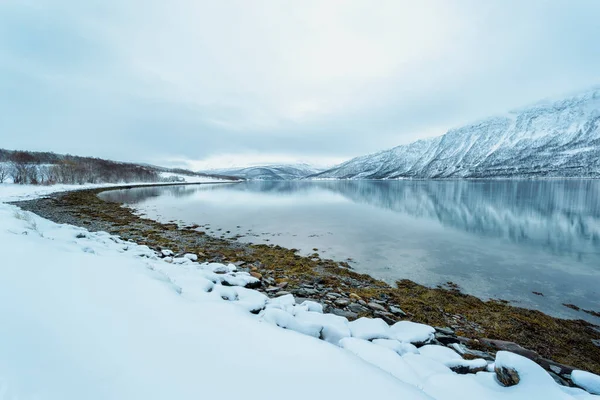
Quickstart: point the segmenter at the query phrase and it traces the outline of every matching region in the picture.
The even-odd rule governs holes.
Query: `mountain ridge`
[[[504,115],[491,117],[457,128],[450,129],[442,136],[424,139],[375,153],[354,158],[328,170],[313,175],[308,178],[371,179],[424,178],[429,179],[458,178],[563,177],[600,177],[600,87],[595,87],[571,97],[558,100],[544,100],[531,106],[517,108]]]

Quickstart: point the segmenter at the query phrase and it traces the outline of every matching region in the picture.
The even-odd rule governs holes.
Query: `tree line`
[[[0,184],[10,179],[17,184],[74,184],[97,183],[142,182],[154,182],[160,180],[159,173],[150,167],[129,163],[121,163],[98,158],[84,157],[68,155],[61,155],[50,152],[15,151],[0,149]]]

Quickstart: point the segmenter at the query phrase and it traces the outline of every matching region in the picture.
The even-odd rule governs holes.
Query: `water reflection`
[[[134,204],[151,217],[183,220],[189,223],[207,224],[247,236],[243,240],[299,248],[309,254],[315,246],[326,252],[325,256],[340,259],[350,257],[356,260],[356,269],[390,281],[405,277],[431,286],[449,280],[457,282],[468,292],[484,297],[508,298],[521,305],[540,309],[557,315],[591,319],[561,306],[563,302],[574,303],[587,308],[600,309],[600,180],[557,180],[523,181],[273,181],[215,185],[160,187],[110,191],[100,194],[104,199]],[[544,292],[543,298],[533,295],[532,291]]]
[[[250,182],[241,184],[196,187],[182,186],[131,189],[108,192],[103,196],[108,200],[126,203],[138,203],[152,197],[165,196],[180,197],[191,196],[199,190],[208,191],[238,191],[287,196],[292,196],[320,189],[337,193],[354,202],[373,206],[421,218],[433,219],[446,226],[479,235],[508,238],[513,241],[543,247],[558,253],[568,252],[581,257],[600,248],[600,182],[593,180],[569,180],[561,181],[550,180],[546,181],[334,181],[307,182],[289,181]]]

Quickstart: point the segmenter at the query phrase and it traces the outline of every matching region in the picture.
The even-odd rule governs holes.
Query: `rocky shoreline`
[[[308,257],[299,256],[295,250],[271,245],[254,245],[209,236],[197,226],[178,226],[174,224],[164,224],[137,216],[130,209],[98,199],[97,193],[111,189],[103,188],[55,194],[48,197],[14,203],[20,207],[56,222],[80,226],[92,231],[106,231],[159,251],[169,249],[174,255],[189,253],[197,254],[200,261],[231,263],[258,279],[254,288],[273,298],[291,294],[299,301],[312,300],[323,305],[324,311],[353,320],[363,317],[380,318],[390,325],[400,320],[409,320],[437,327],[433,343],[450,347],[463,353],[464,358],[481,358],[493,361],[496,351],[507,350],[530,358],[543,367],[562,385],[572,385],[570,374],[574,368],[600,373],[600,331],[598,327],[581,320],[565,320],[554,318],[537,311],[514,307],[500,300],[483,301],[460,292],[456,287],[428,288],[407,280],[398,281],[396,288],[366,275],[356,273],[348,268],[347,264],[321,258],[316,253]],[[166,253],[165,258],[173,256]]]

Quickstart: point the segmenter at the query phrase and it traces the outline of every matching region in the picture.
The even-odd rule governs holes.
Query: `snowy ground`
[[[9,183],[0,183],[0,202],[7,202],[30,199],[58,192],[74,190],[89,189],[105,187],[113,187],[137,185],[171,185],[174,183],[230,183],[231,181],[208,177],[195,177],[181,176],[186,182],[135,182],[119,184],[110,183],[98,184],[70,185],[65,185],[61,184],[55,185],[21,185]]]
[[[91,233],[77,227],[56,224],[10,205],[0,204],[0,399],[207,399],[362,399],[370,398],[427,399],[545,399],[600,399],[581,390],[561,387],[543,369],[531,361],[511,353],[499,352],[495,366],[516,370],[521,380],[516,386],[504,387],[497,380],[493,366],[482,360],[467,361],[448,347],[422,344],[432,338],[433,328],[405,321],[391,326],[378,319],[360,319],[350,323],[342,317],[322,313],[321,305],[309,301],[298,305],[291,294],[270,300],[257,291],[243,287],[257,283],[253,277],[231,265],[197,263],[195,255],[158,254],[146,247],[123,241],[106,233]],[[590,391],[598,390],[599,376],[578,372],[574,377]],[[0,186],[0,201],[33,195],[33,189],[7,194]],[[458,365],[484,372],[460,375],[450,370]]]

